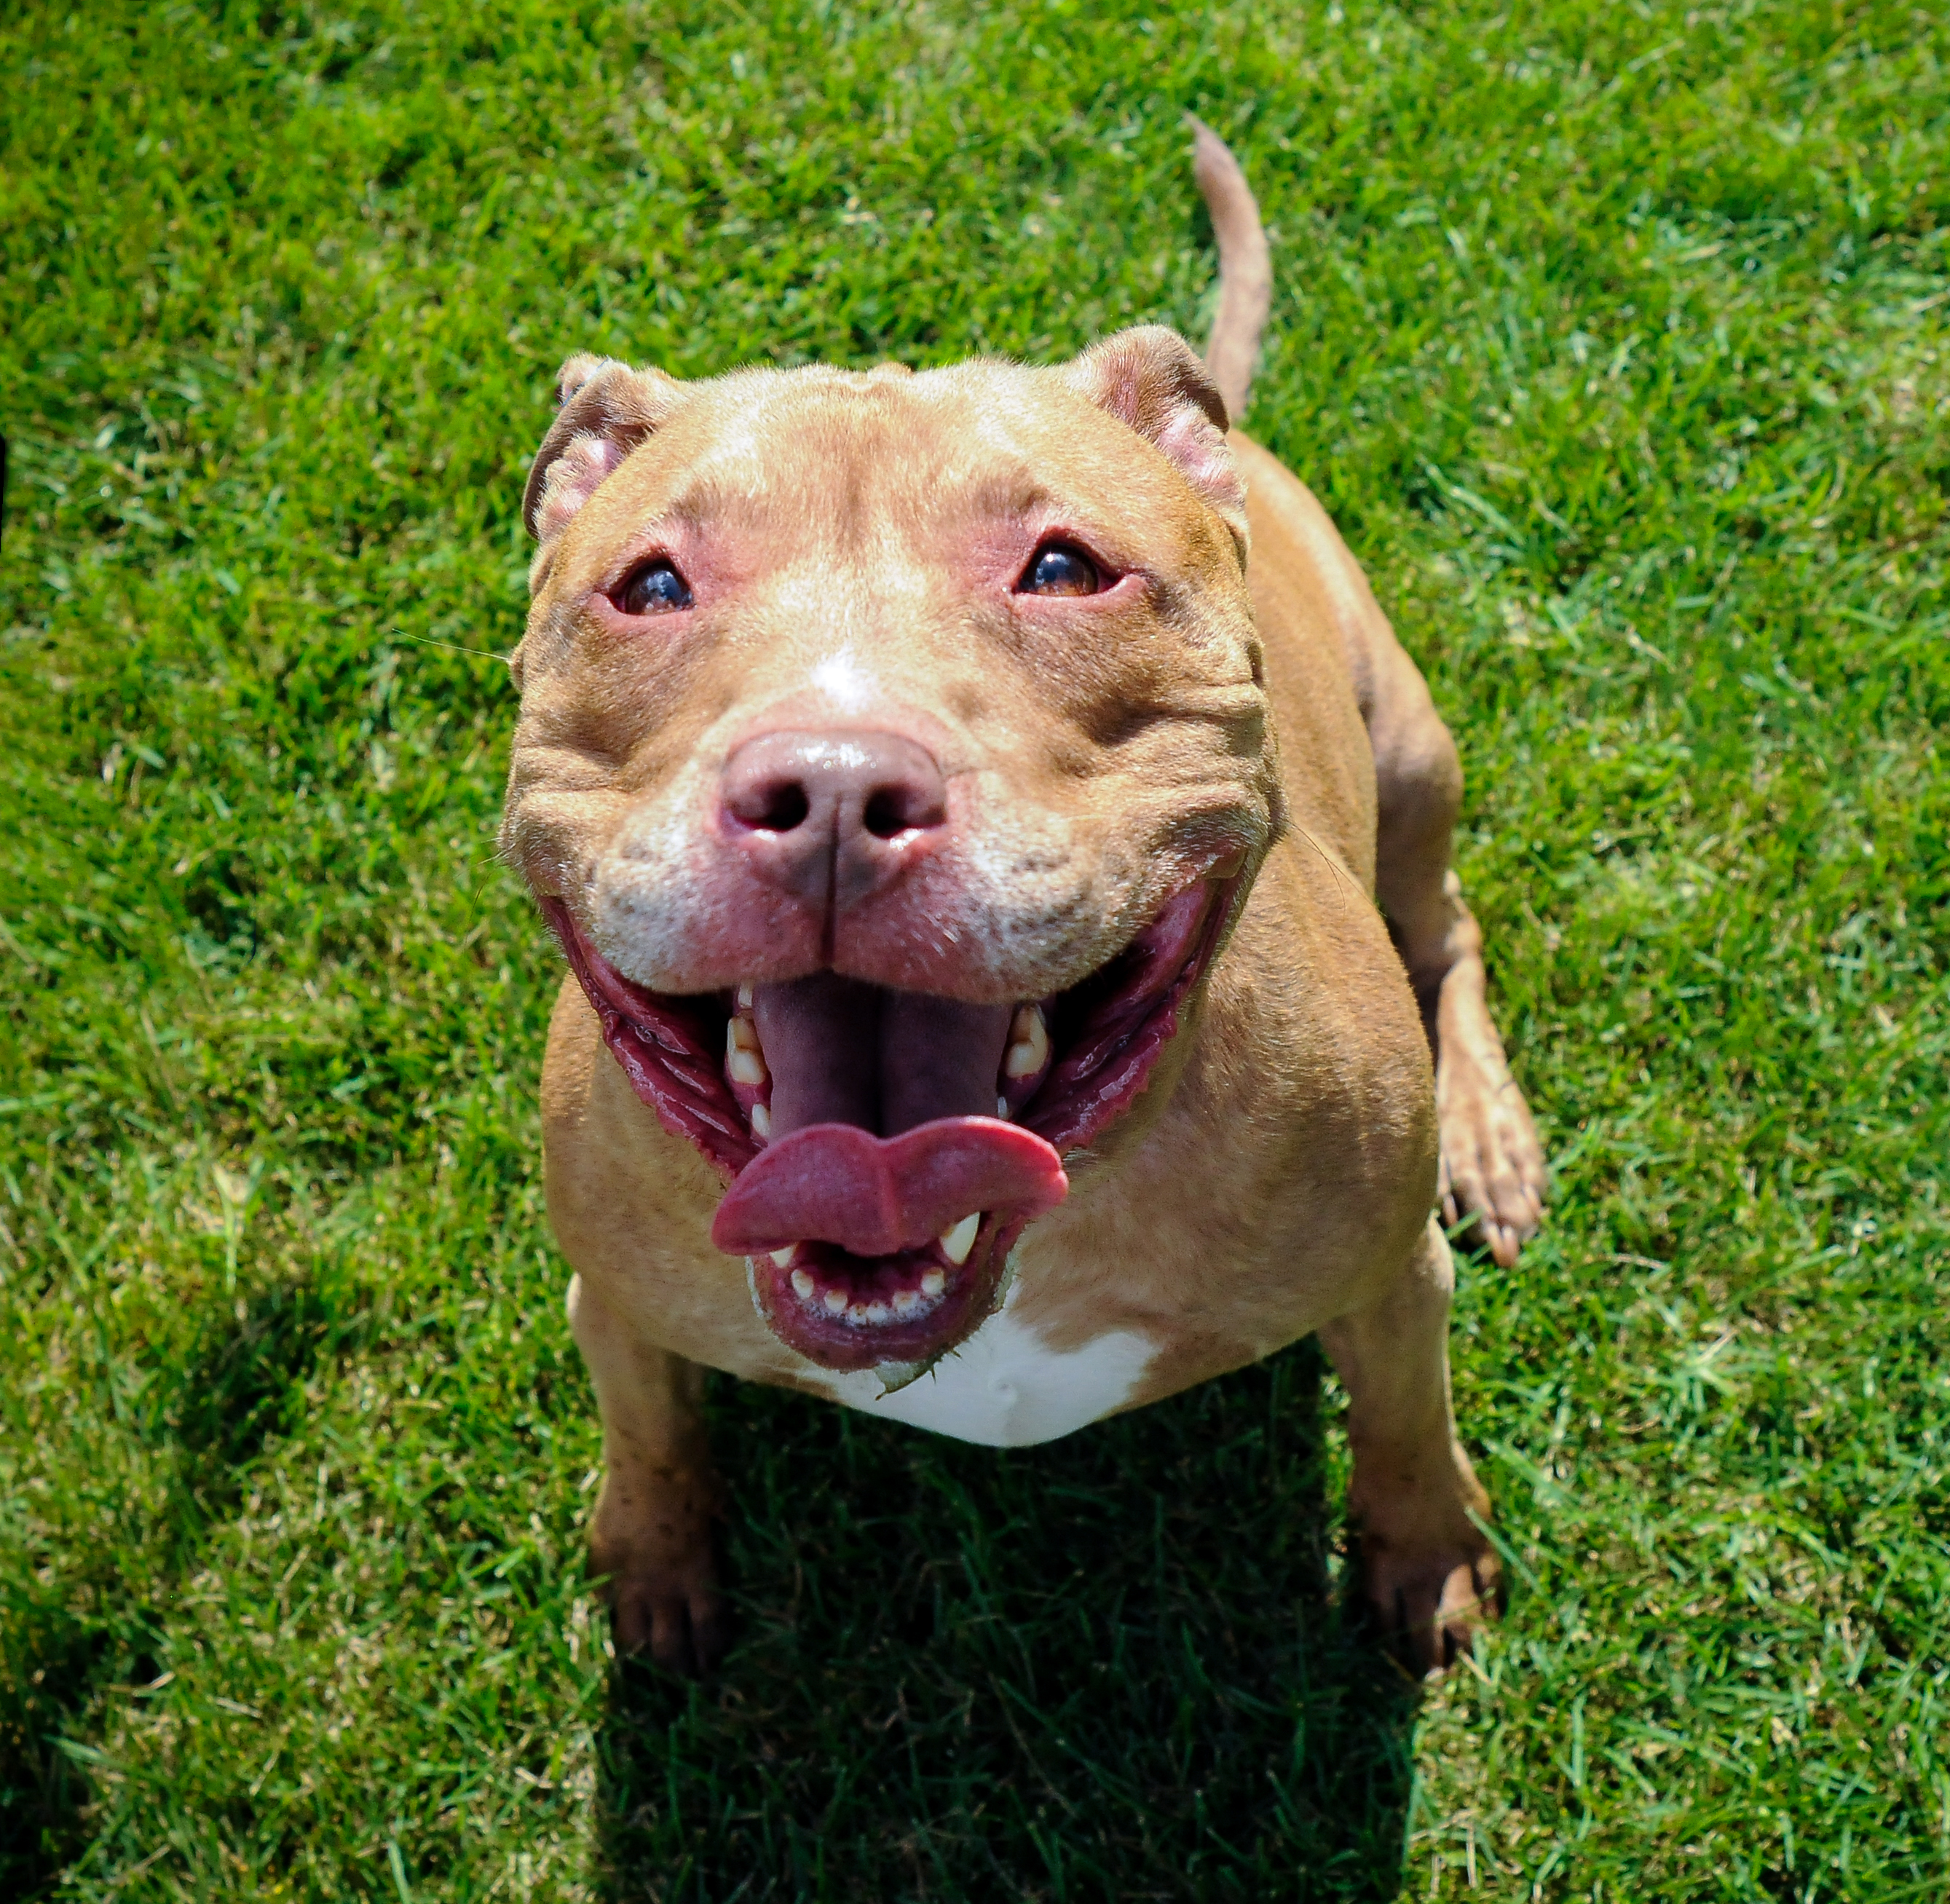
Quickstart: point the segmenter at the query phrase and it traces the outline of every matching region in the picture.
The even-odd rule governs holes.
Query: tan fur
[[[583,360],[529,494],[542,531],[503,840],[534,890],[564,899],[617,969],[660,991],[699,991],[803,970],[804,955],[717,905],[696,815],[730,747],[788,721],[896,725],[930,747],[961,802],[955,853],[836,943],[855,976],[977,1001],[1042,998],[1078,981],[1124,946],[1172,892],[1243,855],[1253,883],[1235,930],[1135,1107],[1071,1167],[1071,1196],[1022,1236],[1011,1313],[1055,1351],[1128,1329],[1156,1345],[1135,1407],[1322,1331],[1348,1388],[1368,1591],[1427,1666],[1466,1644],[1496,1569],[1470,1515],[1487,1509],[1450,1422],[1444,1344],[1450,1258],[1429,1213],[1441,1191],[1507,1261],[1541,1209],[1541,1158],[1484,1003],[1476,932],[1447,867],[1459,785],[1453,745],[1347,549],[1306,488],[1257,445],[1210,426],[1223,407],[1176,338],[1134,332],[1056,371],[980,363],[927,373],[752,372],[688,387]],[[603,1412],[606,1476],[593,1532],[623,1641],[677,1665],[705,1661],[720,1642],[707,1531],[716,1495],[697,1411],[698,1364],[776,1384],[821,1386],[755,1312],[742,1264],[709,1242],[721,1179],[635,1097],[572,980],[552,1020],[543,1089],[549,1209],[575,1275],[575,1318]],[[1061,521],[1160,583],[1099,620],[994,605],[1043,521]],[[671,524],[699,593],[683,629],[618,626],[595,594]],[[587,435],[607,418],[627,441],[615,467],[578,499]]]

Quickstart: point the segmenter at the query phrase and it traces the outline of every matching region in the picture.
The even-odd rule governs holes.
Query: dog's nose
[[[946,785],[937,762],[920,743],[896,734],[872,731],[774,731],[746,742],[734,751],[723,771],[720,792],[724,831],[766,880],[811,904],[844,911],[886,885],[946,824]]]

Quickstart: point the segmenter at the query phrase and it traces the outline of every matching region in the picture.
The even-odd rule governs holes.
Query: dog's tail
[[[1207,366],[1235,425],[1244,413],[1269,305],[1271,277],[1269,248],[1254,198],[1237,160],[1217,133],[1195,118],[1189,119],[1195,133],[1194,174],[1212,219],[1220,257],[1220,303],[1205,353]]]

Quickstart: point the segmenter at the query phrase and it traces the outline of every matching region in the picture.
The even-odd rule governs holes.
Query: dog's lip
[[[724,1077],[720,1049],[724,1012],[715,996],[688,996],[655,993],[624,977],[593,948],[567,902],[559,896],[544,896],[540,905],[598,1020],[604,1040],[638,1097],[672,1134],[687,1139],[727,1182],[751,1160],[759,1147]]]
[[[1126,1112],[1142,1089],[1235,910],[1245,872],[1235,855],[1177,890],[1120,954],[1054,1001],[1055,1050],[1034,1092],[1000,1128],[1038,1139],[1067,1163],[1094,1143]],[[725,1074],[726,994],[684,996],[654,993],[623,977],[590,944],[570,907],[559,898],[544,899],[541,906],[599,1020],[605,1041],[635,1092],[668,1131],[687,1139],[730,1185],[765,1148]],[[833,1369],[925,1362],[954,1347],[990,1313],[1000,1293],[1008,1251],[1026,1223],[1049,1201],[981,1213],[977,1246],[943,1301],[924,1317],[892,1317],[883,1324],[848,1315],[836,1323],[791,1301],[790,1273],[762,1255],[749,1257],[755,1301],[772,1332],[805,1359]],[[892,1258],[852,1258],[859,1276],[881,1275]]]
[[[1014,1110],[1014,1120],[1066,1153],[1088,1145],[1129,1106],[1163,1045],[1175,1033],[1183,1003],[1208,964],[1237,908],[1248,868],[1242,849],[1215,857],[1197,877],[1173,891],[1141,932],[1085,979],[1048,1002],[1060,1007],[1081,1004],[1182,907],[1196,910],[1191,930],[1178,931],[1175,974],[1160,982],[1112,986],[1102,1005],[1129,1000],[1145,1008],[1111,1024],[1102,1011],[1089,1014],[1089,1050],[1078,1051],[1074,1026],[1052,1027],[1065,1047],[1032,1098]],[[566,898],[538,893],[541,909],[600,1023],[605,1039],[639,1096],[673,1133],[690,1139],[728,1183],[761,1148],[723,1075],[725,993],[674,994],[656,992],[627,977],[597,951]],[[1089,1080],[1089,1106],[1061,1107],[1050,1086],[1060,1077],[1073,1084]]]
[[[982,1223],[966,1262],[957,1267],[936,1245],[880,1259],[838,1261],[817,1244],[746,1257],[749,1289],[762,1320],[782,1342],[810,1362],[839,1373],[902,1365],[918,1371],[964,1340],[995,1307],[1008,1252],[1023,1224],[987,1218]],[[903,1295],[914,1303],[911,1314],[900,1310]],[[836,1307],[827,1300],[829,1291],[843,1296]]]

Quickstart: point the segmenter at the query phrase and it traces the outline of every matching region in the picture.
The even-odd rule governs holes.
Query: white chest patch
[[[823,1374],[820,1378],[835,1400],[868,1413],[973,1443],[998,1447],[1027,1446],[1058,1438],[1113,1413],[1135,1391],[1156,1351],[1151,1338],[1134,1330],[1110,1330],[1073,1351],[1051,1349],[1036,1330],[1013,1313],[1017,1290],[1012,1286],[1001,1309],[926,1375],[889,1395],[873,1370]]]

